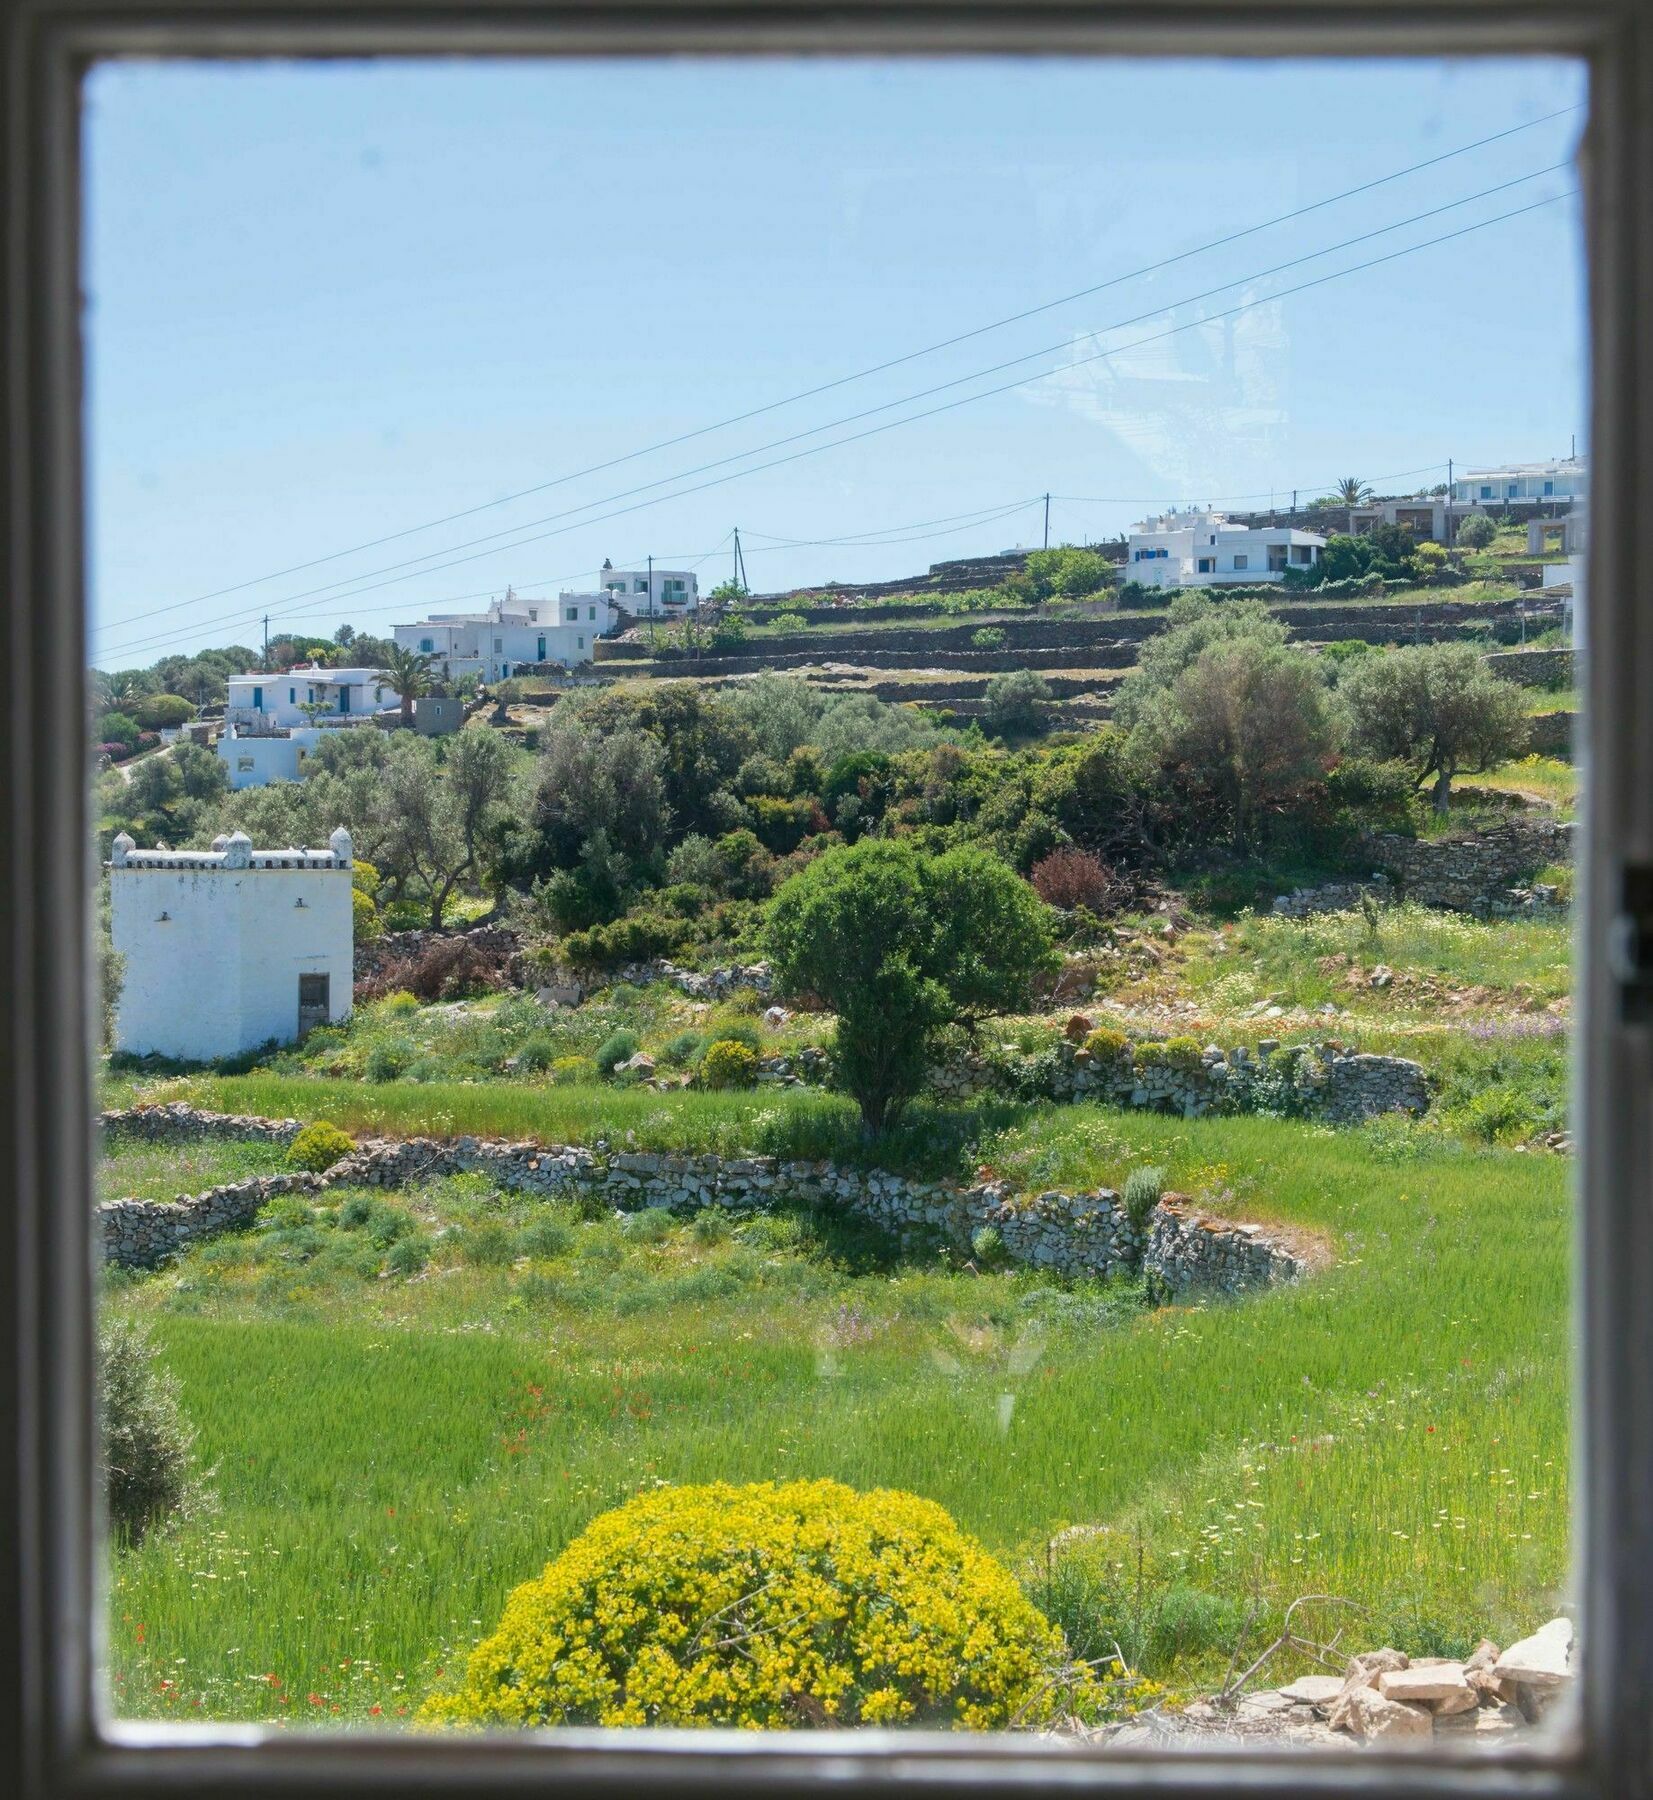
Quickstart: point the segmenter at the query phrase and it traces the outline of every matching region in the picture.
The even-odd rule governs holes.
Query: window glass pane
[[[483,1724],[977,1727],[1124,1745],[1528,1745],[1570,1687],[1568,1372],[1572,830],[1589,491],[1579,209],[1582,71],[1562,62],[643,61],[119,64],[93,71],[86,120],[93,771],[104,1019],[98,1201],[114,1535],[105,1555],[109,1705],[126,1718],[397,1729]],[[586,260],[619,216],[671,282],[590,281]],[[764,221],[731,283],[729,217]]]

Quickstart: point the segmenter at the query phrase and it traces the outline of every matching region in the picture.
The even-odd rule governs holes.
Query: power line
[[[1245,313],[1256,308],[1404,258],[1475,233],[1576,195],[1576,188],[1562,192],[1440,235],[1326,274],[1275,292],[1248,300],[1196,320],[1192,320],[1085,357],[1074,359],[1049,369],[945,402],[941,404],[825,443],[812,446],[746,469],[736,471],[671,493],[615,509],[509,545],[476,552],[415,572],[419,574],[429,574],[495,554],[502,549],[519,549],[529,543],[541,541],[637,512],[667,501],[681,499],[772,468],[789,464],[914,423],[1057,376],[1150,344]],[[332,603],[337,604],[362,594],[412,578],[407,575],[390,574],[386,580],[368,583],[343,596],[335,596]],[[955,382],[927,391],[931,393],[960,384]],[[192,630],[204,629],[204,625],[196,625]],[[292,597],[296,600],[309,597],[301,595]],[[921,394],[908,399],[926,397]],[[888,410],[879,407],[870,411]],[[623,498],[624,494],[610,497]],[[832,429],[828,426],[817,429]]]
[[[1186,261],[1392,183],[1539,126],[1584,110],[1582,103],[1550,112],[1259,222],[1076,291],[705,426],[488,501],[340,550],[156,609],[150,609],[112,625],[109,629],[219,598],[463,519],[727,428],[911,362]]]
[[[392,580],[410,579],[480,558],[476,556],[452,556],[451,552],[474,550],[477,546],[488,545],[493,547],[479,552],[479,556],[491,555],[501,551],[519,548],[528,543],[542,541],[546,537],[566,534],[559,532],[549,532],[526,538],[518,537],[512,543],[498,543],[501,538],[513,538],[518,533],[532,531],[536,526],[557,524],[595,506],[606,505],[618,500],[625,500],[692,477],[781,448],[807,438],[916,402],[1027,363],[1070,347],[1073,340],[1067,339],[1003,361],[935,385],[827,422],[711,461],[604,497],[596,501],[583,503],[568,509],[470,540],[466,540],[439,550],[378,568],[288,596],[272,604],[282,606],[345,588],[351,593],[375,591],[378,586],[390,584],[375,578],[388,576]],[[1157,306],[1149,311],[1117,321],[1105,327],[1097,328],[1083,335],[1094,340],[1105,331],[1116,331],[1171,311],[1178,307],[1197,303],[1220,293],[1264,279],[1356,245],[1383,236],[1438,215],[1555,172],[1568,165],[1555,164],[1491,186],[1472,194],[1444,203],[1390,224],[1360,233],[1331,245],[1320,248],[1194,294]],[[755,473],[797,459],[793,457],[783,457],[737,473],[742,475]],[[578,525],[567,527],[572,530],[632,511],[637,508],[622,508],[619,513],[611,513],[580,521]],[[659,496],[662,501],[701,491],[707,486],[719,484],[711,483],[698,487],[680,490],[678,494]],[[1464,233],[1456,232],[1434,240],[1428,240],[1412,248],[1421,249]],[[1209,323],[1216,319],[1233,316],[1234,312],[1248,310],[1245,305],[1196,323]],[[1482,223],[1491,224],[1534,208],[1529,207],[1496,217]],[[1387,257],[1377,259],[1372,263],[1356,265],[1347,274],[1394,258]],[[1098,358],[1080,358],[1064,366],[1076,367]],[[1267,298],[1276,299],[1303,289],[1299,288],[1285,290]],[[1118,346],[1106,354],[1111,355],[1139,345]],[[862,433],[839,442],[851,442],[874,433]],[[1044,379],[1058,371],[1048,371],[1043,375],[1026,378],[1030,380]],[[992,389],[973,398],[982,398],[1005,389]],[[449,555],[450,561],[433,563],[432,558]],[[1158,341],[1157,337],[1139,340],[1139,344]],[[1007,385],[1012,387],[1024,385],[1023,379]],[[416,568],[414,564],[432,564],[430,568]],[[1473,231],[1481,226],[1473,226],[1464,229]],[[927,412],[914,417],[931,416]],[[1401,255],[1411,253],[1403,251],[1394,254]],[[150,614],[136,617],[150,617],[158,615]],[[1184,326],[1175,330],[1184,330],[1190,327]],[[357,587],[355,583],[368,583]],[[347,593],[339,598],[349,598]],[[1159,335],[1175,335],[1174,332]]]
[[[1302,490],[1333,486],[1338,478],[1334,477],[1320,482],[1276,483],[1274,488],[1247,493],[1212,494],[1200,490],[1204,501],[1211,503],[1270,498],[1289,485]],[[1055,495],[1055,499],[1076,504],[1092,505],[1141,504],[1146,505],[1163,504],[1163,500],[1152,496],[1114,496],[1110,497]],[[1444,461],[1402,471],[1392,472],[1372,477],[1373,482],[1396,480],[1416,475],[1436,472],[1449,466]],[[1173,504],[1195,504],[1190,496],[1183,496]]]

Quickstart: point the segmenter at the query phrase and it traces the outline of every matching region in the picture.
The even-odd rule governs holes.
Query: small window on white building
[[[428,637],[420,639],[420,649],[422,653],[431,653],[434,648],[433,639]]]
[[[493,648],[495,653],[502,652],[502,639],[496,636],[493,641]]]
[[[242,773],[253,772],[255,765],[254,757],[249,756],[242,756],[237,758],[237,771]]]
[[[289,704],[296,704],[296,688],[289,687]]]
[[[537,622],[537,609],[530,609],[528,615],[531,622]]]
[[[577,637],[577,647],[582,651],[585,647],[585,639],[583,635]]]
[[[1208,557],[1200,557],[1197,562],[1197,573],[1214,573],[1214,558]]]
[[[566,618],[567,623],[577,622],[578,615],[578,611],[577,607],[571,607],[567,609]]]
[[[1234,556],[1233,563],[1234,570],[1246,570],[1249,566],[1248,554],[1238,553]]]
[[[589,621],[595,622],[597,615],[595,604],[589,606],[588,611]]]

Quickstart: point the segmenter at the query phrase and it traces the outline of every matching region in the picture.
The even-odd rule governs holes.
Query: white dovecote
[[[297,1038],[316,1025],[343,1019],[350,1014],[353,979],[352,839],[341,825],[324,849],[294,848],[257,850],[243,831],[219,836],[207,850],[139,850],[125,832],[114,838],[109,862],[113,946],[124,960],[115,1031],[116,1049],[198,1063]]]

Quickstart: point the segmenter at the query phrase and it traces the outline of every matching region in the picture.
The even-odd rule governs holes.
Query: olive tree
[[[893,1126],[921,1086],[939,1031],[949,1024],[966,1023],[1027,1004],[1035,978],[1053,962],[1046,909],[1006,864],[983,850],[965,848],[928,858],[900,841],[869,840],[829,851],[792,877],[775,896],[767,927],[767,948],[783,991],[817,998],[837,1014],[834,1056],[839,1082],[859,1105],[864,1134],[874,1138]]]
[[[1461,773],[1481,772],[1523,751],[1528,733],[1519,691],[1493,674],[1481,654],[1470,645],[1442,643],[1407,646],[1357,660],[1345,675],[1338,690],[1348,713],[1353,746],[1375,757],[1407,763],[1419,790],[1433,781],[1435,809],[1444,814],[1450,809],[1452,780]]]
[[[1199,820],[1202,836],[1225,835],[1242,847],[1252,845],[1265,818],[1288,810],[1322,780],[1337,751],[1336,724],[1321,675],[1308,656],[1256,636],[1213,642],[1143,709],[1132,732],[1132,752],[1155,773],[1176,802]]]

